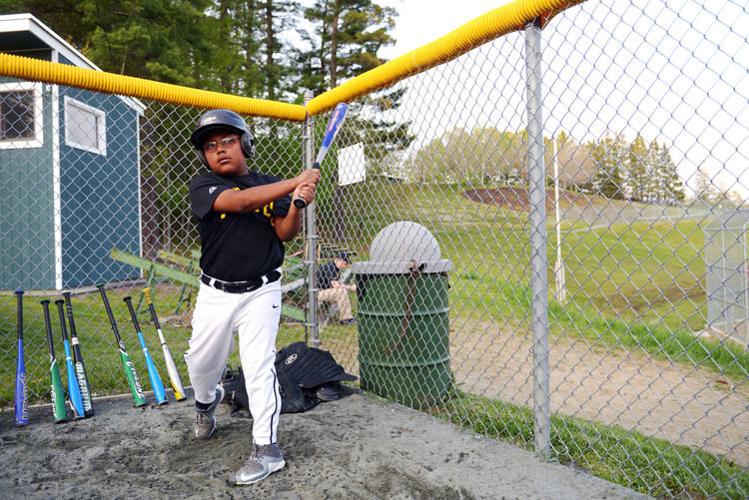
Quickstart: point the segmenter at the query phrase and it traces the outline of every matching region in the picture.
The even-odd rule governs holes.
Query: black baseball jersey
[[[213,203],[220,193],[228,189],[238,190],[278,182],[278,177],[251,172],[248,176],[225,177],[209,172],[197,176],[192,179],[190,189],[191,209],[198,221],[202,252],[200,262],[201,270],[209,276],[225,281],[244,281],[258,278],[281,266],[284,258],[284,247],[274,230],[272,218],[278,216],[285,216],[288,212],[291,200],[288,195],[269,203],[261,208],[249,213],[222,213],[212,210]]]

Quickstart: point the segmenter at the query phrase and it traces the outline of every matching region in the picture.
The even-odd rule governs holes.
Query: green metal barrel
[[[448,273],[426,274],[418,273],[387,275],[356,275],[359,299],[358,312],[360,379],[363,389],[414,408],[423,409],[445,401],[448,397],[453,380],[449,364]]]

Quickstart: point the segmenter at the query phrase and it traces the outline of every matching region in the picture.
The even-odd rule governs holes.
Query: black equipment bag
[[[323,401],[333,401],[352,393],[352,389],[340,384],[341,381],[354,381],[358,378],[349,374],[337,363],[329,352],[320,349],[309,347],[303,342],[296,342],[285,347],[276,354],[275,366],[280,388],[282,403],[281,413],[294,413],[307,411]],[[242,368],[226,368],[221,382],[225,390],[224,402],[232,405],[232,413],[250,409]]]

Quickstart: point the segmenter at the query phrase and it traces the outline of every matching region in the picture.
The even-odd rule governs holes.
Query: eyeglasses
[[[211,141],[204,143],[203,148],[204,152],[214,152],[218,150],[219,146],[223,149],[227,149],[236,143],[240,139],[236,136],[228,136],[218,141]]]

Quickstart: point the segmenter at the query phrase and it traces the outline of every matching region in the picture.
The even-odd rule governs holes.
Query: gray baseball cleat
[[[255,483],[267,477],[272,473],[281,469],[285,466],[285,462],[282,451],[277,444],[261,445],[257,445],[253,443],[250,455],[242,467],[237,472],[232,475],[231,480],[234,485],[246,485]]]
[[[207,410],[200,410],[196,408],[196,421],[194,427],[194,432],[197,439],[209,439],[214,433],[217,426],[215,412],[224,397],[224,390],[221,385],[217,385],[214,400]]]

